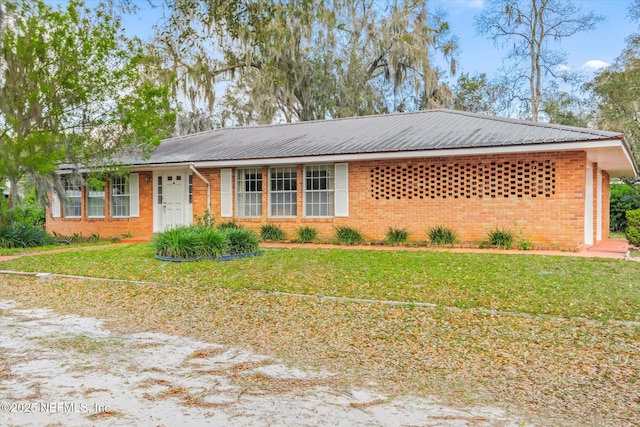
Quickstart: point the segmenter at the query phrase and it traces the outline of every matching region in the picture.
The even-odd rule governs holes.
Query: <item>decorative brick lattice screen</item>
[[[550,197],[555,193],[555,161],[530,161],[477,163],[453,164],[444,163],[438,164],[422,164],[376,167],[371,169],[371,197],[375,199],[451,198]]]

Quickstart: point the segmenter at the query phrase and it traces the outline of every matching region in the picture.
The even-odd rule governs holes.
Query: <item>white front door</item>
[[[158,176],[157,183],[158,201],[160,202],[158,208],[160,231],[164,231],[170,228],[182,225],[189,225],[187,212],[188,196],[188,174],[181,172],[167,172]]]

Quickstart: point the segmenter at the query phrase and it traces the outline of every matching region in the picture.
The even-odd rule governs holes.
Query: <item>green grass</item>
[[[58,244],[48,245],[30,248],[13,248],[9,249],[5,248],[0,248],[0,256],[5,256],[39,252],[49,251],[53,250],[75,248],[81,248],[91,246],[95,246],[108,245],[112,243],[108,241],[101,240],[101,241],[94,242],[72,243],[68,245],[66,244]]]
[[[165,263],[155,260],[149,244],[126,245],[21,258],[1,263],[0,269],[68,274],[119,279],[142,280],[190,286],[203,290],[209,288],[255,289],[360,298],[432,303],[463,308],[481,307],[489,309],[601,319],[640,320],[640,263],[594,258],[435,252],[377,251],[333,249],[270,249],[261,257],[221,263],[210,261],[198,263]]]

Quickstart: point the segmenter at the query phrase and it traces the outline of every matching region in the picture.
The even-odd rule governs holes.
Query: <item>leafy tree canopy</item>
[[[94,9],[87,8],[81,1],[72,0],[64,7],[54,7],[41,0],[10,0],[7,14],[0,36],[0,172],[11,184],[11,200],[16,202],[19,182],[26,177],[35,185],[41,199],[56,180],[55,172],[62,163],[88,167],[114,165],[114,159],[127,153],[148,154],[173,127],[174,119],[168,82],[170,76],[162,72],[155,60],[147,54],[140,40],[125,38],[118,16],[107,6],[101,5]]]
[[[636,163],[640,162],[640,34],[633,34],[628,38],[626,48],[611,66],[600,72],[588,86],[593,92],[595,97],[597,126],[602,129],[623,132],[634,154]],[[631,17],[640,23],[640,0],[636,0],[629,9]]]
[[[382,6],[372,0],[359,1],[353,0],[320,1],[316,0],[183,0],[168,4],[173,9],[170,18],[158,28],[156,47],[167,60],[167,66],[178,76],[175,88],[188,103],[191,111],[206,106],[210,111],[221,105],[220,124],[243,124],[322,119],[449,105],[450,91],[438,81],[441,71],[431,65],[432,55],[440,54],[449,60],[454,71],[456,42],[449,32],[448,24],[439,16],[428,12],[425,0],[401,0]],[[216,85],[225,81],[222,99],[215,99]]]

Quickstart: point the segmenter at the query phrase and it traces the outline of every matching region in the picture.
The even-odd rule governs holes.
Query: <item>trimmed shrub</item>
[[[226,239],[226,251],[225,255],[232,255],[255,252],[259,249],[259,238],[250,230],[240,227],[238,228],[228,228],[223,231],[223,233]]]
[[[515,238],[513,231],[505,228],[497,228],[493,230],[490,230],[487,234],[489,244],[497,247],[503,249],[510,249],[514,242]]]
[[[227,241],[223,232],[217,229],[209,227],[197,228],[202,242],[203,256],[210,257],[217,257],[225,254],[227,249]]]
[[[456,232],[449,228],[443,225],[439,225],[441,226],[436,226],[428,230],[428,235],[430,243],[436,245],[451,245],[455,244],[457,240],[457,236]]]
[[[634,209],[636,210],[631,210],[626,213],[627,224],[627,228],[625,234],[628,241],[632,246],[640,247],[640,209]]]
[[[194,226],[183,226],[173,228],[155,236],[152,243],[156,255],[173,258],[185,258],[189,259],[212,258],[227,255],[234,255],[258,251],[259,239],[252,231],[240,227],[236,228],[231,227],[221,230],[209,227],[205,228]]]
[[[237,229],[242,228],[242,226],[232,220],[218,224],[217,228],[220,230],[233,229]]]
[[[342,244],[351,245],[362,243],[364,239],[363,235],[359,231],[354,228],[346,226],[339,226],[335,228],[335,237],[338,242]]]
[[[389,227],[386,233],[384,241],[388,244],[394,244],[406,242],[408,240],[410,233],[406,228],[399,228]]]
[[[43,228],[36,226],[13,223],[14,224],[5,225],[0,227],[0,248],[26,248],[42,246],[54,244],[56,243],[55,239],[48,235]]]
[[[522,240],[519,244],[518,246],[519,250],[526,251],[532,250],[533,248],[533,247],[532,243],[528,240]]]
[[[286,239],[286,234],[284,230],[278,225],[266,224],[261,227],[260,231],[260,235],[263,240],[270,241],[282,241]]]
[[[204,247],[200,232],[202,229],[190,226],[174,227],[153,237],[152,244],[156,255],[174,258],[198,258],[204,256]]]
[[[296,229],[296,237],[295,241],[299,243],[307,243],[314,242],[318,237],[318,231],[310,226],[303,226]]]

